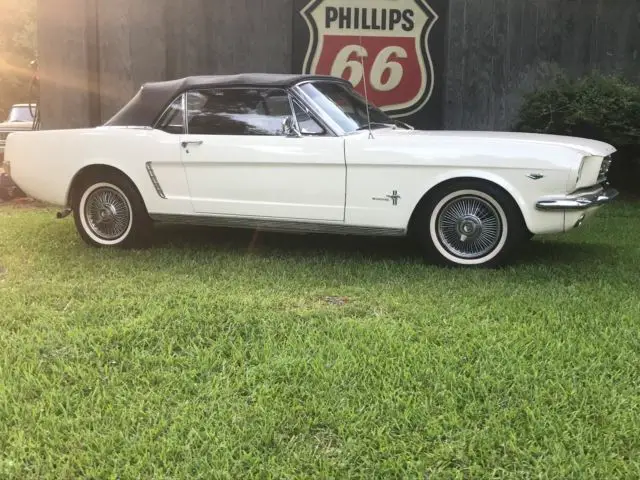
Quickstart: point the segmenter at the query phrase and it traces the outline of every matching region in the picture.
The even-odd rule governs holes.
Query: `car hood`
[[[431,131],[392,129],[380,129],[373,132],[375,137],[397,136],[422,137],[458,143],[489,143],[493,142],[526,145],[541,144],[547,146],[556,146],[575,150],[585,155],[600,156],[608,156],[616,151],[615,147],[603,142],[575,137],[543,134],[527,133],[470,131]]]
[[[33,128],[33,122],[0,122],[0,130],[13,130],[17,131],[30,130]]]

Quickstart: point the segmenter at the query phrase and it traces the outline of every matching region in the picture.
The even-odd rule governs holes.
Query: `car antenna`
[[[362,68],[364,86],[365,102],[367,118],[367,124],[369,132],[369,139],[374,139],[373,131],[372,130],[368,96],[367,77],[364,61],[365,53],[364,55],[365,50],[362,43],[362,35],[360,32],[359,38],[361,51],[360,49],[360,55],[359,55]]]

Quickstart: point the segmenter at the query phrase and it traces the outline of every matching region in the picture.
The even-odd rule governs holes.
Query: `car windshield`
[[[367,113],[367,103],[363,97],[347,85],[335,82],[325,81],[304,83],[299,87],[313,102],[347,133],[351,133],[368,128]],[[372,128],[396,127],[403,124],[394,120],[381,110],[369,103],[369,112]]]
[[[25,105],[23,106],[14,106],[11,110],[9,115],[8,122],[30,122],[34,120],[33,116],[32,116],[30,111],[29,106]],[[33,105],[34,115],[35,113],[36,107]]]

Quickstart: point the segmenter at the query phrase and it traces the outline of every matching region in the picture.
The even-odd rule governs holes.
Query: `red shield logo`
[[[410,115],[422,109],[432,95],[434,84],[434,70],[428,43],[429,33],[439,17],[425,0],[311,0],[301,13],[309,28],[311,41],[305,58],[304,73],[331,75],[349,80],[357,91],[364,95],[365,89],[370,101],[392,116],[398,117]]]

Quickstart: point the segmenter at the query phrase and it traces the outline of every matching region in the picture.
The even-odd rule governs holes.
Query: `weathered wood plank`
[[[445,78],[444,108],[445,114],[444,123],[446,127],[453,128],[463,123],[464,107],[466,99],[464,86],[466,82],[465,76],[468,42],[466,28],[467,23],[466,16],[466,0],[450,0],[448,18],[447,61],[447,72]]]
[[[288,72],[291,68],[292,20],[292,0],[273,2],[266,0],[185,0],[180,2],[167,0],[63,0],[59,2],[39,0],[41,70],[50,77],[43,87],[43,126],[47,128],[88,126],[105,120],[121,107],[144,82],[202,74],[219,74],[249,71]],[[100,96],[93,102],[88,90],[89,81]],[[100,48],[93,53],[88,42],[99,42]]]
[[[561,69],[571,77],[577,77],[596,70],[606,73],[621,73],[632,78],[640,78],[640,0],[451,0],[449,24],[447,91],[447,103],[445,111],[445,124],[447,128],[475,129],[481,128],[506,129],[513,125],[524,92],[531,91],[548,80],[553,74]]]
[[[211,74],[227,74],[251,71],[278,72],[288,72],[291,68],[292,16],[292,0],[273,2],[266,0],[220,0],[213,2],[206,0],[193,0],[182,2],[169,2],[166,12],[165,21],[167,29],[167,77],[176,78],[188,75]]]
[[[142,83],[166,79],[167,72],[166,42],[164,8],[165,0],[145,0],[133,2],[129,0],[99,0],[98,15],[98,28],[100,44],[100,71],[101,113],[102,121],[106,121],[123,105],[129,100]]]
[[[592,60],[593,67],[606,72],[614,72],[638,78],[640,74],[640,60],[639,56],[640,50],[640,1],[610,0],[598,0],[593,23],[594,38]]]
[[[91,2],[84,0],[60,0],[53,2],[46,0],[38,0],[38,40],[39,64],[41,75],[41,106],[42,128],[76,128],[90,125],[89,62],[87,43],[95,34],[94,28],[87,20],[91,15]]]
[[[42,77],[41,109],[44,128],[64,128],[88,126],[107,119],[145,82],[201,74],[220,74],[254,71],[291,72],[293,0],[56,0],[38,0],[39,48]],[[447,128],[478,129],[505,129],[512,126],[524,92],[534,89],[561,67],[573,77],[598,69],[604,72],[619,72],[629,77],[640,78],[640,0],[450,0],[448,22],[445,124]]]

